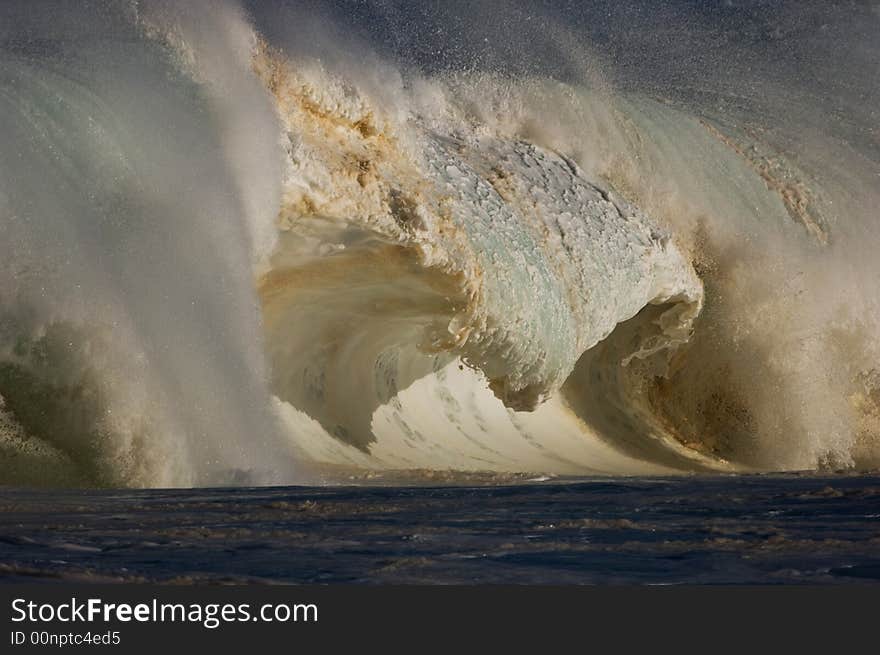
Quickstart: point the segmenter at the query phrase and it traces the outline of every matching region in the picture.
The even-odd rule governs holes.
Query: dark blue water
[[[144,491],[41,491],[5,489],[0,502],[0,577],[3,581],[46,580],[201,582],[355,583],[677,584],[686,583],[880,583],[880,476],[769,476],[599,480],[474,487],[310,487]]]

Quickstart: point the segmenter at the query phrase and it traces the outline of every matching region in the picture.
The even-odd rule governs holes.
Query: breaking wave
[[[860,58],[876,66],[878,52],[863,21],[880,28],[877,12],[858,17],[810,3],[747,6],[713,15],[684,0],[632,16],[625,2],[574,11],[552,2],[486,17],[487,7],[410,8],[407,3],[272,5],[155,2],[4,4],[0,39],[0,484],[173,486],[286,483],[370,471],[468,471],[577,475],[876,467],[880,461],[876,224],[880,154],[875,115],[864,109],[878,90],[851,65]],[[828,56],[830,45],[848,27],[851,47]],[[720,38],[727,49],[720,60],[706,60]],[[735,60],[722,77],[715,73],[721,60]],[[685,17],[671,35],[659,27]]]

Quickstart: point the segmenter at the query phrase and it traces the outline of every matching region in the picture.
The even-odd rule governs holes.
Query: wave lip
[[[276,98],[287,145],[287,169],[279,224],[283,236],[259,283],[275,395],[317,420],[333,436],[367,451],[374,441],[375,412],[389,403],[400,405],[397,420],[404,433],[414,421],[398,395],[420,379],[435,375],[456,360],[479,373],[471,384],[487,386],[506,407],[517,412],[534,411],[560,390],[581,356],[648,305],[664,306],[664,311],[634,339],[618,364],[625,366],[632,360],[662,359],[687,340],[702,303],[702,286],[692,266],[671,240],[638,210],[590,181],[573,161],[557,152],[453,119],[452,107],[428,117],[413,110],[390,115],[314,62],[290,63],[264,46],[255,57],[255,69]],[[428,440],[442,442],[444,430],[460,430],[463,417],[439,416]]]

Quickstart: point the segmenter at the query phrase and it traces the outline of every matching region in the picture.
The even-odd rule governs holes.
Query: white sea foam
[[[766,110],[795,83],[780,79],[763,98],[718,107],[712,86],[660,100],[654,79],[624,76],[619,88],[607,81],[597,56],[548,18],[539,37],[553,39],[557,62],[482,64],[506,50],[470,35],[481,55],[468,63],[432,64],[381,51],[382,35],[364,35],[328,8],[252,6],[253,18],[231,4],[149,2],[63,6],[45,14],[7,8],[0,35],[3,126],[0,133],[0,480],[16,484],[181,485],[290,482],[345,469],[411,469],[578,474],[876,466],[878,461],[877,324],[874,213],[878,164],[870,147],[800,107],[795,131]],[[371,7],[404,43],[421,33],[388,4]],[[513,10],[503,29],[534,35],[532,24]]]

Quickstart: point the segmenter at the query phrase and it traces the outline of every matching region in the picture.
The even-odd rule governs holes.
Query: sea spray
[[[509,7],[502,17],[485,6],[414,7],[396,3],[84,3],[76,8],[5,3],[0,28],[0,145],[0,480],[10,484],[154,486],[291,482],[353,468],[594,474],[872,467],[878,463],[876,239],[878,148],[870,70],[877,70],[876,14],[851,15],[819,2],[720,10],[714,15],[684,0],[634,14],[627,3],[600,3],[565,13],[551,3]]]

